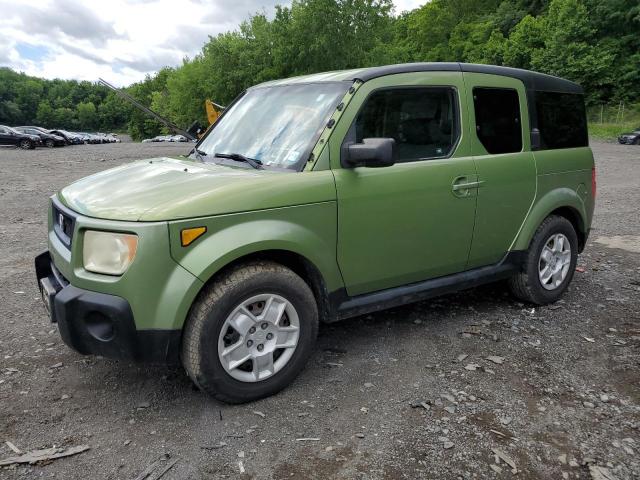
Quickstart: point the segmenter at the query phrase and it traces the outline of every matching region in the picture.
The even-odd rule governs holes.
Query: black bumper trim
[[[49,252],[45,252],[35,259],[37,277],[40,288],[42,279],[51,284],[56,292],[51,300],[51,316],[53,321],[57,322],[62,340],[70,347],[84,355],[99,355],[110,358],[144,362],[178,364],[181,335],[181,330],[155,329],[137,330],[131,308],[128,302],[120,297],[81,289],[68,283],[64,285],[59,282]]]

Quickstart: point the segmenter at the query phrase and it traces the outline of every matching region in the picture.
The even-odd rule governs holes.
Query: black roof
[[[500,66],[451,62],[430,62],[428,63],[409,63],[374,67],[361,71],[354,80],[366,81],[388,75],[415,72],[440,71],[454,71],[480,73],[512,77],[521,80],[527,89],[532,90],[548,91],[564,93],[576,93],[583,94],[582,86],[568,80],[553,76],[527,70]]]

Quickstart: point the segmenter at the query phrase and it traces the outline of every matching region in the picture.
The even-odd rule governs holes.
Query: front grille
[[[69,249],[72,243],[75,224],[75,218],[68,210],[58,204],[54,203],[52,207],[53,221],[53,225],[54,231],[59,239],[60,239]]]

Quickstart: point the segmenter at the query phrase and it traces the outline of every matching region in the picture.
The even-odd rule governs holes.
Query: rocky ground
[[[237,478],[397,479],[410,478],[631,479],[640,477],[640,157],[640,147],[595,143],[599,190],[594,229],[569,291],[561,302],[544,308],[532,308],[511,299],[499,284],[322,327],[316,349],[306,370],[292,386],[271,399],[235,407],[213,401],[193,388],[182,369],[139,365],[78,355],[63,344],[40,303],[32,265],[33,256],[45,249],[47,197],[74,179],[133,159],[186,152],[190,146],[126,143],[31,151],[0,149],[0,279],[0,460],[16,455],[11,446],[24,452],[55,446],[65,448],[87,445],[89,449],[74,456],[23,466],[0,467],[0,478],[134,479],[150,465],[148,478],[176,479]]]

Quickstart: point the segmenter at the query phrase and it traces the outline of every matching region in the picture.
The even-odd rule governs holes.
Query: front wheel
[[[185,327],[182,343],[182,362],[189,376],[199,388],[220,400],[230,403],[244,403],[274,394],[292,382],[305,365],[311,353],[318,331],[318,310],[312,291],[302,278],[284,266],[271,262],[252,262],[235,268],[205,289],[193,305]]]
[[[557,301],[562,295],[572,280],[577,261],[578,251],[578,242],[577,235],[572,224],[566,218],[553,215],[546,218],[538,228],[532,240],[523,266],[523,270],[510,279],[509,284],[511,291],[517,298],[533,304],[544,305]]]
[[[54,140],[48,139],[45,142],[45,146],[49,148],[54,148],[55,144]]]
[[[19,147],[24,150],[34,149],[35,148],[35,144],[31,141],[26,139],[22,140],[21,140],[19,144]]]

